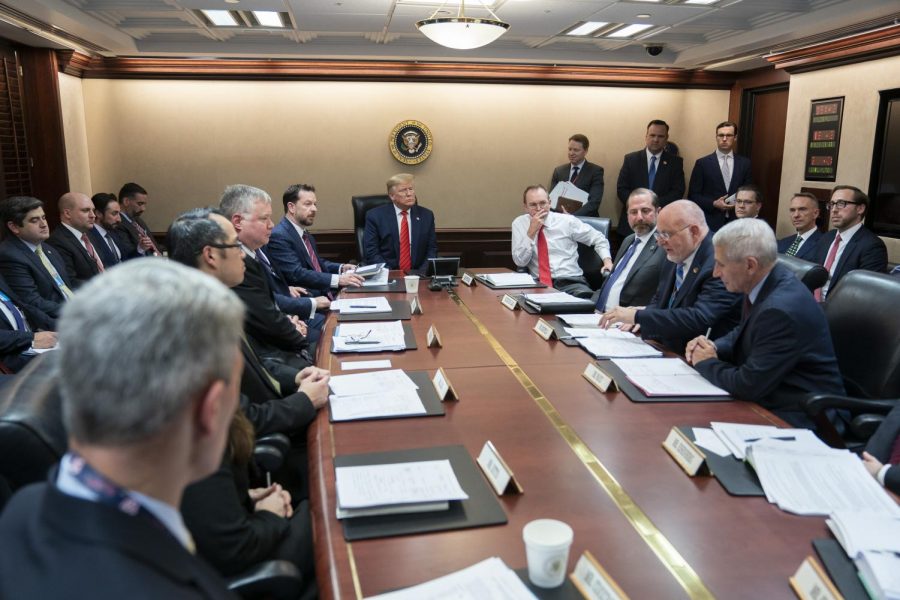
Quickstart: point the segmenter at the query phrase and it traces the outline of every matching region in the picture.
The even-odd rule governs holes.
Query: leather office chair
[[[847,396],[814,393],[804,400],[803,407],[807,414],[817,422],[827,442],[835,446],[854,447],[862,442],[853,435],[864,432],[864,426],[850,427],[849,435],[840,437],[823,416],[824,410],[828,408],[847,409],[854,416],[867,413],[886,414],[900,398],[900,313],[896,310],[900,303],[900,279],[883,274],[857,269],[845,275],[828,295],[824,308],[839,367],[844,380]]]
[[[352,196],[351,201],[354,218],[354,228],[356,237],[358,256],[360,264],[364,264],[365,257],[364,244],[364,234],[366,213],[371,209],[391,202],[389,196],[383,194],[379,195]]]
[[[811,291],[813,291],[823,286],[827,280],[828,276],[828,272],[822,265],[794,257],[782,254],[777,254],[777,260],[778,264],[782,264],[791,270],[804,285]]]
[[[600,289],[605,278],[602,274],[603,263],[592,247],[582,244],[578,244],[578,264],[582,269],[590,287],[595,290]],[[577,216],[575,217],[599,231],[608,239],[610,224],[610,218],[584,216]]]

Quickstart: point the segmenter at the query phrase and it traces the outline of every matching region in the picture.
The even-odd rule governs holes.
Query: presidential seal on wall
[[[395,159],[402,163],[410,165],[421,163],[429,157],[433,146],[433,138],[431,132],[424,123],[414,120],[407,120],[399,123],[394,127],[389,137],[389,148]]]

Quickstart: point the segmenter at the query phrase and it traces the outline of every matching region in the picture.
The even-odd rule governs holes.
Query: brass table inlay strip
[[[448,294],[473,324],[531,397],[567,443],[645,542],[692,599],[715,598],[693,569],[632,499],[580,437],[565,421],[557,410],[502,345],[455,292],[451,289]]]

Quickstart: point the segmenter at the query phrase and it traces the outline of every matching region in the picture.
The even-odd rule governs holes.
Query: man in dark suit
[[[887,416],[866,445],[866,450],[862,455],[864,463],[867,469],[882,485],[895,494],[900,494],[900,405],[897,405]]]
[[[65,263],[66,271],[75,288],[79,287],[88,280],[104,270],[104,266],[95,247],[88,234],[94,225],[95,216],[93,204],[86,194],[69,192],[60,197],[58,204],[60,215],[60,224],[49,236],[47,243],[57,250]]]
[[[63,260],[52,247],[43,243],[50,235],[41,200],[31,197],[20,196],[8,198],[0,204],[0,216],[6,230],[5,238],[0,245],[0,272],[21,301],[32,310],[36,320],[35,326],[48,329],[53,329],[64,302],[73,295],[72,286]]]
[[[602,199],[604,188],[604,169],[599,165],[586,161],[586,155],[590,144],[588,138],[582,134],[575,134],[569,138],[567,151],[568,163],[556,167],[553,171],[549,188],[551,192],[560,181],[569,181],[578,188],[588,193],[588,200],[584,205],[572,214],[579,216],[598,216],[599,209]]]
[[[146,256],[161,255],[153,239],[149,228],[142,218],[148,203],[148,193],[143,187],[135,183],[126,183],[119,192],[119,202],[121,209],[121,225],[113,231],[118,245],[123,254],[123,260]]]
[[[740,186],[735,194],[734,211],[735,218],[758,218],[763,204],[763,193],[761,189],[755,185],[751,184]]]
[[[741,323],[724,336],[710,338],[700,335],[687,345],[686,357],[706,379],[738,398],[759,403],[795,426],[812,427],[812,423],[800,407],[801,400],[809,393],[844,394],[845,390],[832,344],[827,321],[822,310],[790,269],[776,263],[776,237],[767,223],[756,219],[740,219],[725,225],[713,238],[716,266],[713,275],[721,279],[727,291],[744,295],[745,307]]]
[[[337,263],[325,259],[319,255],[315,240],[307,229],[313,225],[317,212],[317,200],[314,186],[305,184],[295,184],[287,188],[283,195],[284,217],[272,230],[269,242],[265,250],[272,262],[281,272],[289,284],[304,287],[311,294],[325,300],[341,286],[353,285],[357,286],[363,284],[363,278],[353,273],[354,265]],[[323,302],[319,308],[327,308],[327,304]]]
[[[823,233],[818,230],[816,222],[820,214],[818,198],[809,193],[802,192],[794,194],[790,202],[790,211],[791,221],[796,233],[778,240],[778,252],[809,261],[814,261],[818,242]]]
[[[685,186],[683,159],[665,150],[668,141],[669,125],[663,120],[652,120],[648,125],[645,137],[645,148],[625,155],[622,167],[619,173],[617,183],[617,196],[625,208],[619,221],[618,232],[623,238],[633,232],[629,226],[626,203],[632,191],[637,188],[649,188],[657,195],[659,206],[663,207],[676,200],[684,198]]]
[[[662,265],[665,261],[665,252],[658,244],[654,236],[659,208],[657,195],[651,190],[638,187],[630,193],[626,206],[626,214],[630,228],[635,231],[624,240],[617,254],[614,269],[595,298],[596,309],[601,313],[619,306],[645,306],[651,301],[659,283],[659,277]]]
[[[70,438],[70,450],[47,482],[26,487],[11,499],[0,518],[0,598],[55,598],[76,595],[100,599],[133,597],[156,598],[233,598],[217,574],[193,554],[193,540],[178,513],[185,486],[213,473],[219,467],[238,400],[241,368],[240,343],[243,306],[222,283],[176,263],[159,259],[131,262],[89,282],[71,302],[60,325],[59,372],[78,375],[59,378],[65,426]]]
[[[822,236],[818,242],[814,261],[824,266],[829,273],[829,279],[823,287],[815,293],[817,299],[824,302],[829,291],[834,288],[845,274],[853,270],[862,269],[883,273],[887,271],[887,251],[884,242],[876,235],[866,228],[863,223],[869,204],[869,197],[855,186],[838,185],[833,188],[831,199],[827,206],[830,214],[830,223],[834,228]]]
[[[95,217],[94,226],[88,231],[88,235],[105,267],[109,267],[119,263],[123,257],[123,253],[116,242],[114,233],[121,224],[120,206],[115,195],[108,193],[98,193],[91,198],[94,208]]]
[[[659,215],[655,236],[659,244],[666,251],[667,260],[662,269],[657,290],[647,308],[617,307],[601,316],[601,326],[608,327],[614,323],[622,323],[629,329],[640,332],[645,339],[657,340],[670,350],[681,353],[690,340],[711,328],[714,338],[723,335],[737,325],[740,315],[740,295],[726,291],[721,281],[713,276],[715,262],[710,234],[705,222],[702,210],[690,200],[679,200],[662,209]]]
[[[388,180],[386,186],[392,204],[380,206],[369,211],[366,215],[364,238],[364,246],[367,264],[384,263],[390,269],[412,270],[423,271],[427,268],[427,259],[437,257],[437,247],[434,217],[432,211],[417,204],[413,176],[408,174],[398,174]]]
[[[36,331],[32,328],[43,326],[30,309],[19,301],[15,294],[4,279],[0,275],[0,362],[8,369],[13,372],[19,372],[35,355],[34,350],[51,348],[57,344],[57,334],[52,331]]]
[[[737,136],[737,127],[735,123],[728,121],[719,124],[716,128],[717,151],[697,160],[691,174],[687,197],[696,203],[703,209],[709,229],[716,232],[732,217],[731,210],[734,202],[726,202],[729,197],[735,194],[738,188],[750,183],[751,173],[750,159],[733,153]]]

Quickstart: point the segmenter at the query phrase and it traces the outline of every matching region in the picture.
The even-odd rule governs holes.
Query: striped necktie
[[[675,282],[673,291],[671,295],[669,303],[669,307],[672,307],[675,301],[675,299],[683,283],[684,277],[684,263],[679,263],[676,268],[675,275]]]
[[[37,245],[35,252],[41,261],[45,269],[50,275],[59,289],[66,299],[73,297],[73,292],[66,284],[43,250],[42,245]]]

